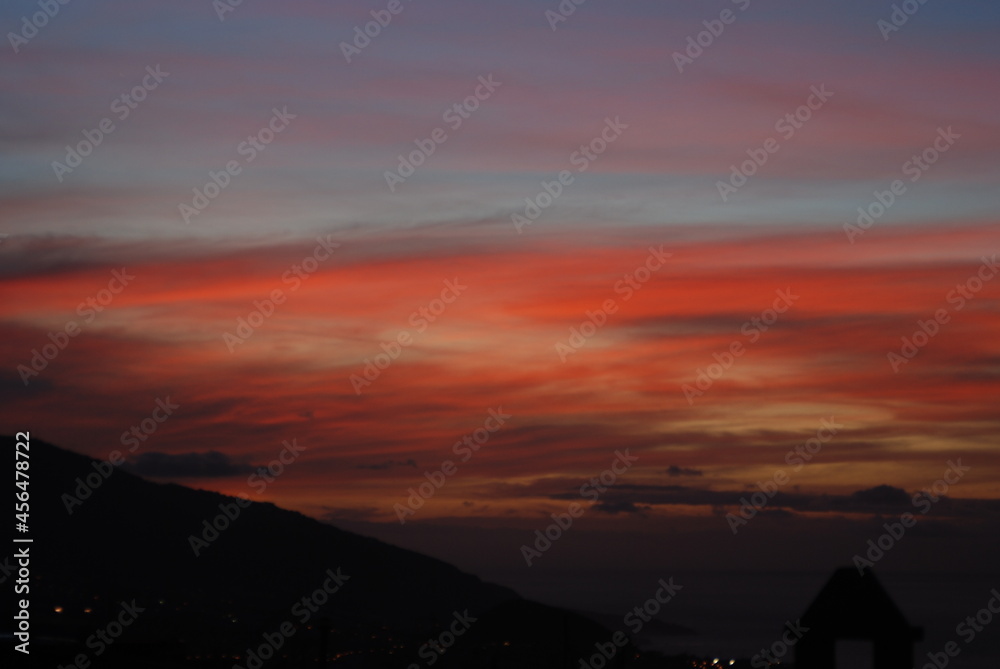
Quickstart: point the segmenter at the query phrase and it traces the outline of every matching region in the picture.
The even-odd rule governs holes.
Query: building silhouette
[[[909,624],[899,609],[869,569],[862,571],[852,567],[837,569],[801,618],[801,624],[808,629],[795,647],[795,669],[833,669],[837,666],[836,651],[837,642],[841,640],[859,640],[872,642],[873,669],[912,669],[914,662],[914,644],[923,639],[923,630]]]

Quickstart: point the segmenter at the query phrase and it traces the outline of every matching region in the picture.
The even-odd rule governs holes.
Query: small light
[[[733,659],[732,658],[729,662],[730,667],[731,666],[735,664],[735,660]]]
[[[57,606],[53,608],[56,613],[62,613],[63,611],[63,607],[59,606]]]

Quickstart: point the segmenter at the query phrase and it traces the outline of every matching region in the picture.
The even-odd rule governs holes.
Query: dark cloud
[[[592,507],[601,512],[610,514],[627,513],[641,513],[651,508],[648,506],[638,506],[630,502],[624,501],[613,501],[609,502],[598,502]]]
[[[462,504],[463,507],[473,512],[478,513],[486,513],[491,509],[491,504],[475,503],[469,500],[465,500]]]
[[[902,489],[887,485],[880,485],[872,488],[858,491],[849,496],[851,500],[863,504],[884,505],[905,504],[910,502],[911,496]]]
[[[255,472],[255,467],[247,463],[235,459],[223,453],[214,450],[202,453],[194,452],[179,454],[171,454],[159,452],[149,452],[138,455],[135,460],[124,465],[125,469],[140,476],[170,478],[198,478],[235,476],[249,474]]]
[[[828,513],[851,513],[897,515],[905,512],[923,513],[929,502],[914,503],[914,498],[923,493],[909,493],[902,489],[887,485],[880,485],[845,495],[816,494],[779,491],[767,499],[765,506],[770,511]],[[741,491],[718,491],[679,485],[648,485],[618,484],[601,495],[601,502],[594,507],[610,513],[625,512],[661,505],[709,506],[718,509],[730,509],[740,505],[742,498],[754,503],[753,496],[763,494],[757,487]],[[1000,500],[939,497],[936,501],[930,500],[934,515],[971,518],[1000,517]],[[566,500],[579,498],[578,490],[548,495],[552,499]]]
[[[336,525],[346,522],[363,522],[379,518],[384,512],[384,510],[369,506],[357,508],[335,508],[331,506],[323,505],[324,513],[320,516],[320,520],[327,523]]]
[[[677,465],[670,465],[666,471],[667,474],[672,477],[685,476],[703,476],[703,471],[698,469],[681,467]]]
[[[762,517],[783,518],[789,518],[794,517],[795,514],[784,509],[776,509],[770,510],[765,508],[758,511],[758,515]]]
[[[395,467],[404,466],[417,468],[417,464],[414,459],[408,459],[404,461],[399,461],[387,460],[383,462],[375,464],[362,464],[354,466],[356,469],[371,470],[386,470]]]

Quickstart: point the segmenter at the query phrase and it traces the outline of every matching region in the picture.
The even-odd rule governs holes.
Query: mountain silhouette
[[[314,665],[318,652],[339,653],[337,666],[402,667],[458,656],[477,657],[476,666],[495,667],[496,654],[561,658],[555,667],[593,650],[593,643],[609,639],[609,631],[579,615],[522,600],[513,590],[485,582],[442,561],[340,529],[270,503],[248,502],[213,492],[151,482],[82,455],[33,439],[31,443],[31,565],[32,654],[68,667],[78,652],[95,653],[85,640],[133,602],[144,610],[103,658],[100,666],[111,666],[118,655],[123,666],[247,666],[247,649],[253,650],[288,621],[294,630],[266,667]],[[311,601],[317,610],[304,620],[302,598],[338,581],[336,592]],[[232,516],[213,542],[205,526],[228,510]],[[458,619],[476,619],[453,641],[447,633]],[[559,634],[524,625],[528,619],[559,626]],[[14,450],[14,438],[2,437],[4,443]],[[88,480],[95,486],[84,500]]]

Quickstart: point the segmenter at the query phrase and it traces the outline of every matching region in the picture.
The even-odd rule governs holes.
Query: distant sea
[[[517,586],[521,595],[553,605],[584,611],[598,611],[621,617],[653,595],[658,579],[670,576],[684,588],[660,613],[658,619],[698,630],[698,636],[656,636],[646,639],[647,647],[669,654],[687,653],[725,658],[750,657],[779,639],[786,621],[793,622],[803,613],[829,577],[830,573],[723,573],[693,572],[670,574],[633,572],[613,578],[586,578],[581,574],[565,574],[563,583],[548,573],[545,579],[526,583],[522,571]],[[962,652],[948,663],[949,669],[1000,669],[1000,614],[969,643],[955,632],[957,625],[986,606],[993,588],[1000,590],[1000,575],[875,573],[912,625],[924,627],[925,640],[917,645],[915,669],[923,669],[928,652],[941,652],[949,640],[958,643]]]

